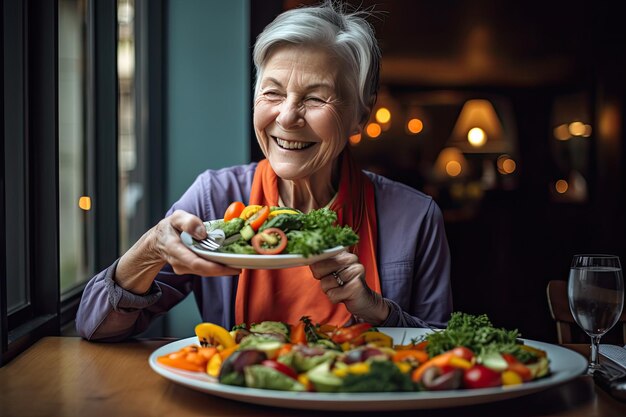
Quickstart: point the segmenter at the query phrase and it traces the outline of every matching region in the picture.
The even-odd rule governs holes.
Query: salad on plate
[[[395,344],[391,337],[366,323],[360,323],[345,327],[312,323],[308,316],[293,324],[269,321],[249,325],[241,324],[229,330],[212,323],[200,323],[194,328],[199,343],[186,346],[176,351],[157,357],[157,364],[189,371],[207,374],[220,384],[274,390],[320,392],[403,392],[475,389],[524,384],[550,375],[549,359],[545,351],[524,344],[516,330],[507,330],[494,327],[485,315],[473,315],[457,312],[452,314],[446,329],[431,332],[420,338]]]
[[[222,243],[216,252],[246,255],[264,255],[297,254],[306,257],[319,254],[328,249],[339,247],[347,247],[358,243],[358,235],[348,226],[336,226],[337,215],[334,211],[327,208],[323,208],[304,213],[296,209],[275,206],[245,205],[241,202],[237,201],[231,203],[224,214],[223,219],[209,221],[205,223],[209,236],[218,238]]]

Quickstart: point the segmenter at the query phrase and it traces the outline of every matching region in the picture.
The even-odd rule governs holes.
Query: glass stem
[[[591,338],[591,342],[590,363],[590,367],[594,368],[598,366],[599,362],[598,361],[598,356],[600,340],[601,336],[592,336]]]

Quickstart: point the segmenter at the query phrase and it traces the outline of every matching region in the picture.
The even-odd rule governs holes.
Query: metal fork
[[[225,238],[224,232],[220,229],[216,229],[208,233],[207,238],[200,240],[193,239],[194,243],[201,248],[206,250],[213,251],[217,250],[218,248],[222,246]]]
[[[215,251],[222,245],[219,243],[210,236],[207,236],[207,238],[200,240],[193,239],[195,245],[203,249],[204,249],[211,251]]]

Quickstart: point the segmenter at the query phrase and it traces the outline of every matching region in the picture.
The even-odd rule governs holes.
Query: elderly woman
[[[440,210],[431,198],[409,187],[356,167],[347,145],[349,136],[361,132],[376,99],[380,54],[372,28],[361,13],[344,13],[336,3],[327,2],[323,6],[298,8],[282,13],[258,36],[253,54],[257,74],[254,103],[254,129],[265,158],[262,162],[203,172],[164,218],[115,263],[91,279],[85,289],[77,317],[78,332],[87,339],[119,340],[145,330],[153,317],[165,312],[194,291],[203,320],[226,326],[272,320],[295,323],[307,314],[315,322],[342,325],[359,320],[379,326],[444,326],[452,310],[449,276],[449,252]],[[238,270],[200,258],[181,242],[180,233],[184,230],[199,239],[207,236],[202,220],[220,218],[233,200],[262,205],[293,207],[305,212],[326,206],[337,212],[339,224],[351,226],[359,235],[358,245],[333,257],[308,266],[276,270]]]

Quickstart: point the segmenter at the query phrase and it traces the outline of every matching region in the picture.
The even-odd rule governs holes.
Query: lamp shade
[[[448,145],[459,148],[464,153],[501,153],[510,152],[508,142],[505,138],[502,125],[492,104],[489,100],[481,99],[473,99],[465,102],[460,113],[453,130]]]

